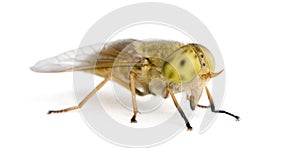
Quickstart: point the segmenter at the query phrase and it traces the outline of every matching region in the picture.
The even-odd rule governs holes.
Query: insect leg
[[[202,108],[210,108],[210,106],[201,105],[197,104],[197,107]],[[188,95],[187,96],[187,100],[191,100],[192,96]]]
[[[191,127],[189,122],[180,106],[177,101],[175,96],[174,95],[174,94],[171,88],[168,86],[167,89],[170,94],[175,105],[180,114],[185,121],[186,125],[187,128],[189,128],[187,129],[191,131],[192,129],[192,127]]]
[[[112,76],[112,80],[116,82],[126,88],[128,88],[128,83],[123,81],[118,78],[114,76]],[[144,96],[150,93],[144,91],[143,92],[136,88],[135,90],[137,95],[142,96]]]
[[[205,87],[206,92],[210,103],[211,111],[215,113],[223,113],[231,116],[235,118],[237,122],[238,121],[240,120],[240,117],[226,111],[222,110],[215,110],[215,108],[213,100],[211,95],[207,87]]]
[[[201,105],[197,104],[197,107],[204,108],[210,108],[210,106]]]
[[[48,114],[55,113],[61,113],[66,112],[77,109],[81,108],[98,90],[102,88],[103,85],[104,87],[104,85],[110,78],[110,76],[107,77],[99,84],[81,101],[78,106],[73,106],[65,109],[59,110],[52,110],[48,111]]]
[[[137,123],[136,119],[136,115],[138,112],[138,110],[136,100],[136,90],[134,81],[136,74],[134,72],[130,72],[130,82],[129,87],[131,91],[132,96],[133,112],[134,113],[131,119],[131,123]]]

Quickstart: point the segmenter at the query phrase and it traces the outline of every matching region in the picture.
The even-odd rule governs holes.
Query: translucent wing
[[[120,54],[122,50],[136,40],[130,39],[122,40],[117,41],[107,44],[96,44],[69,51],[63,53],[56,56],[45,59],[38,62],[33,66],[31,68],[32,71],[39,72],[45,72],[43,73],[52,72],[56,72],[77,71],[83,71],[98,68],[109,68],[115,66],[119,66],[119,67],[131,65],[138,62],[138,59],[128,61],[125,58],[134,57],[130,55],[126,55],[126,53]],[[122,59],[125,55],[124,60],[118,63],[114,63],[116,57]]]
[[[36,72],[60,72],[68,70],[73,68],[86,66],[91,65],[91,62],[95,62],[99,53],[98,49],[103,49],[101,48],[102,44],[96,44],[98,45],[93,45],[65,52],[54,57],[52,57],[39,61],[30,69]]]

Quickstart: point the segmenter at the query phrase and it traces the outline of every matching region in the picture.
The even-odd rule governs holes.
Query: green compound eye
[[[184,46],[183,46],[172,53],[167,59],[162,68],[162,72],[164,77],[171,81],[176,82],[186,82],[190,81],[200,72],[201,66],[199,61],[199,57],[195,51],[193,46],[195,46],[193,44],[189,44]]]

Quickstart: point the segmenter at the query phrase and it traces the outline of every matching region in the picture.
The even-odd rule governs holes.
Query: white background
[[[278,2],[272,1],[253,1],[249,2],[231,1],[190,2],[173,0],[172,4],[188,10],[195,15],[206,25],[217,41],[223,55],[226,68],[226,90],[225,101],[222,108],[238,114],[243,119],[239,122],[235,122],[226,116],[219,116],[211,128],[206,133],[199,135],[196,129],[192,132],[182,131],[177,137],[157,147],[170,147],[174,146],[183,147],[244,147],[265,146],[270,147],[274,146],[283,147],[299,147],[298,136],[300,131],[298,109],[300,96],[299,91],[300,73],[298,69],[300,44],[299,45],[300,33],[300,6],[297,2],[287,1]],[[1,69],[0,85],[1,89],[0,126],[0,147],[105,147],[118,147],[100,138],[90,130],[77,112],[50,116],[46,115],[48,109],[62,108],[67,106],[74,105],[72,85],[72,73],[50,74],[41,74],[30,72],[29,67],[39,60],[77,47],[88,29],[100,18],[111,11],[123,6],[138,2],[134,1],[77,2],[73,1],[66,2],[58,1],[45,2],[37,1],[11,1],[9,2],[0,2],[0,65]]]

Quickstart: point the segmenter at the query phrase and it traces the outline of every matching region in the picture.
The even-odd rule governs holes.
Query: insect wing
[[[104,45],[105,44],[94,44],[96,45],[92,45],[73,50],[68,51],[63,53],[56,56],[45,59],[38,62],[33,66],[30,69],[36,72],[46,72],[44,73],[51,72],[58,72],[71,71],[74,69],[82,67],[87,67],[93,65],[95,65],[95,61],[97,60],[98,56],[98,54]]]
[[[124,60],[119,60],[118,63],[115,63],[115,60],[117,57],[121,59],[123,54],[120,54],[125,47],[135,40],[130,39],[125,40],[121,40],[113,42],[109,44],[103,44],[103,43],[86,46],[78,49],[68,51],[63,53],[56,56],[45,59],[38,62],[33,66],[31,68],[32,71],[39,72],[47,73],[56,72],[79,71],[91,70],[97,68],[110,68],[114,66],[118,67],[122,67],[131,66],[139,61],[137,60],[130,60],[132,61]],[[131,57],[127,55],[126,58]]]

